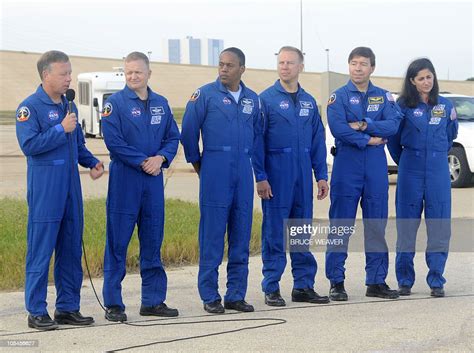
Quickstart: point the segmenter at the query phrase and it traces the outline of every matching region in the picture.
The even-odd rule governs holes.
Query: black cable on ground
[[[452,298],[463,298],[474,297],[474,293],[470,294],[448,295],[443,298],[434,298],[430,296],[417,298],[413,297],[409,298],[393,299],[388,300],[384,299],[378,299],[366,301],[360,301],[356,302],[352,301],[344,302],[332,302],[328,304],[322,304],[318,305],[312,304],[301,305],[288,307],[272,308],[254,311],[254,313],[259,313],[283,311],[306,309],[320,309],[338,306],[347,306],[367,304],[381,304],[396,303],[410,301],[435,300],[434,301],[444,300]],[[17,335],[34,334],[42,334],[51,332],[67,330],[90,329],[110,326],[113,325],[119,325],[122,323],[116,322],[109,322],[102,324],[96,324],[88,326],[73,326],[61,328],[53,331],[30,330],[4,334],[0,334],[0,337],[5,337]],[[206,314],[183,317],[178,317],[166,318],[162,317],[154,319],[147,319],[137,320],[127,323],[128,326],[152,326],[155,324],[143,325],[136,325],[136,323],[143,323],[161,321],[189,319],[212,317],[217,317],[214,315]],[[226,314],[220,315],[226,317],[229,315],[247,315],[250,313],[234,312],[224,313]],[[268,319],[275,319],[273,318],[265,318]]]
[[[215,323],[218,322],[237,322],[260,321],[273,321],[273,323],[269,323],[255,326],[245,327],[241,328],[205,334],[179,338],[161,341],[156,341],[148,343],[131,346],[127,346],[109,351],[107,352],[115,352],[129,350],[133,349],[146,347],[154,345],[176,342],[196,339],[209,337],[250,330],[279,325],[287,323],[287,320],[283,319],[273,318],[250,318],[248,319],[218,320],[194,321],[189,322],[167,323],[160,324],[140,325],[131,325],[134,326],[166,326],[170,325],[193,324]]]

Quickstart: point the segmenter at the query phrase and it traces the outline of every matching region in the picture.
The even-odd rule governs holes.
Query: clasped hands
[[[266,199],[267,200],[273,197],[273,195],[270,184],[267,180],[264,180],[256,183],[258,196],[262,199]],[[329,187],[326,180],[319,180],[317,183],[318,191],[317,200],[321,200],[327,197],[329,191]]]
[[[150,175],[154,176],[158,176],[161,172],[161,168],[164,161],[165,160],[163,156],[159,155],[155,156],[149,157],[142,162],[141,167],[144,172]]]

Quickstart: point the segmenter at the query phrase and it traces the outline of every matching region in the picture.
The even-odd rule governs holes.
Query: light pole
[[[329,50],[331,49],[327,48],[324,50],[326,51],[327,67],[327,72],[331,71],[330,70],[329,61]]]
[[[300,49],[302,53],[304,52],[303,49],[303,2],[304,1],[300,0]]]

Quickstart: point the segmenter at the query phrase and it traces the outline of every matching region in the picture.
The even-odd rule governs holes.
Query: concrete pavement
[[[355,351],[411,352],[434,351],[469,352],[473,350],[473,258],[471,253],[450,253],[446,271],[446,298],[429,298],[429,289],[424,280],[426,270],[423,253],[416,256],[417,279],[412,296],[394,300],[387,300],[365,297],[364,274],[364,257],[362,253],[351,253],[348,260],[346,286],[349,296],[349,302],[316,305],[291,302],[292,279],[288,268],[281,282],[281,291],[288,304],[286,308],[272,308],[265,305],[260,291],[261,271],[261,261],[259,257],[251,257],[247,301],[255,306],[256,312],[243,314],[228,310],[225,315],[210,315],[203,311],[196,288],[197,266],[168,269],[168,305],[180,309],[180,317],[171,319],[142,317],[138,314],[140,303],[140,275],[130,275],[125,278],[123,293],[130,325],[110,323],[106,321],[87,280],[82,291],[82,313],[96,317],[95,326],[80,328],[61,326],[57,331],[41,332],[27,328],[22,292],[3,293],[0,297],[0,347],[8,340],[15,342],[37,340],[38,347],[18,349],[0,348],[5,351],[52,352],[84,351],[99,352],[122,349],[133,346],[141,346],[127,351],[213,352],[282,352]],[[315,289],[321,294],[328,292],[328,283],[324,277],[324,265],[322,254],[318,252],[319,270]],[[55,290],[51,285],[48,291],[49,310],[52,315],[54,311]],[[225,263],[220,272],[221,295],[225,293]],[[93,279],[101,299],[102,279]],[[395,287],[392,260],[388,283]],[[268,327],[253,328],[265,324],[274,324]],[[208,337],[198,337],[210,334],[216,335]]]

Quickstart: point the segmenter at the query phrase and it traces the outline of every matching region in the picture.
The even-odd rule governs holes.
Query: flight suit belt
[[[208,151],[214,151],[231,152],[232,150],[232,146],[205,146],[203,150],[204,152]],[[249,154],[250,150],[249,148],[245,148],[244,147],[243,152]],[[235,152],[235,147],[234,150]]]
[[[353,150],[364,151],[357,146],[354,146],[356,145],[345,143],[339,142],[336,144],[336,148],[352,149]],[[383,144],[379,144],[381,145],[366,145],[365,147],[366,149],[373,148],[379,148],[383,149],[385,145]]]
[[[64,165],[66,162],[67,161],[63,159],[59,159],[57,160],[29,160],[27,164],[31,166],[55,166]],[[76,164],[79,162],[76,160],[74,160],[74,163]]]
[[[448,151],[444,150],[424,149],[416,149],[405,146],[403,146],[403,150],[406,150],[411,152],[418,156],[421,155],[433,153],[440,154],[446,154],[447,156]]]
[[[281,148],[267,149],[266,152],[267,154],[278,153],[291,153],[293,149],[290,147],[286,148]],[[308,148],[304,148],[303,151],[308,153],[311,150]]]

